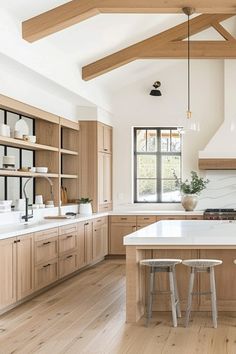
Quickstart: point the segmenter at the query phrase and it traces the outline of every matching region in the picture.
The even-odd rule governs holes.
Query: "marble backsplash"
[[[206,188],[199,197],[199,201],[196,209],[201,210],[208,208],[236,208],[236,171],[232,170],[228,171],[224,170],[225,171],[219,171],[213,170],[215,171],[206,171],[205,177],[210,181]]]

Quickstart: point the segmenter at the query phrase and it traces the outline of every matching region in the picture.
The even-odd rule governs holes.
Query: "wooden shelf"
[[[61,178],[72,179],[78,179],[78,176],[77,175],[65,174],[61,174]]]
[[[19,177],[46,177],[44,176],[51,178],[58,178],[59,176],[58,174],[54,173],[32,173],[30,172],[14,171],[0,170],[0,176]]]
[[[56,147],[50,146],[34,143],[30,143],[26,141],[22,140],[14,139],[15,138],[4,137],[0,136],[0,145],[8,145],[8,146],[21,148],[33,150],[41,150],[48,151],[57,152],[60,150]]]
[[[78,156],[78,152],[70,150],[64,149],[59,150],[61,151],[61,154],[67,155],[71,155]]]

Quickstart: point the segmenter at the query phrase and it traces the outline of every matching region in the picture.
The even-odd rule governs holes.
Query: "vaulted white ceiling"
[[[103,57],[174,26],[186,20],[186,15],[178,14],[105,14],[96,16],[62,31],[54,34],[30,45],[33,49],[42,47],[43,51],[45,47],[45,42],[68,59],[68,65],[76,65],[80,72],[81,67]],[[157,60],[143,60],[131,63],[93,80],[96,85],[109,92],[117,92],[126,86],[143,79],[144,77],[153,75],[154,80],[159,72],[166,69],[170,64],[171,61]],[[64,0],[49,0],[45,1],[19,0],[0,0],[0,6],[8,11],[20,22],[50,9],[68,2]],[[201,39],[221,39],[219,35],[210,29],[194,37]],[[236,25],[235,18],[225,21],[225,26],[232,33],[236,34]]]

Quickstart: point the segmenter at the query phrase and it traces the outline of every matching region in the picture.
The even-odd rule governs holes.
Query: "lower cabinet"
[[[17,300],[20,300],[28,296],[34,292],[34,234],[29,234],[27,235],[21,236],[17,238],[17,260],[16,264],[17,274]]]
[[[56,259],[48,261],[47,263],[40,265],[36,266],[35,269],[35,290],[38,290],[49,285],[54,282],[58,279],[58,260],[56,257]]]
[[[110,219],[110,228],[109,249],[109,254],[114,255],[124,255],[125,253],[125,247],[123,244],[123,240],[124,236],[125,236],[135,231],[136,231],[136,216],[112,216]]]
[[[17,298],[16,293],[16,238],[9,238],[11,239],[1,240],[0,243],[0,285],[1,283],[0,290],[0,310],[16,302]]]
[[[75,253],[68,254],[60,257],[59,262],[59,278],[61,278],[70,274],[76,271],[79,267],[79,265],[78,261],[79,257],[77,252],[73,252]]]
[[[102,217],[96,219],[72,224],[57,228],[50,229],[34,233],[2,240],[0,240],[0,285],[0,312],[12,305],[39,290],[50,285],[68,275],[103,258],[108,252],[108,217]]]

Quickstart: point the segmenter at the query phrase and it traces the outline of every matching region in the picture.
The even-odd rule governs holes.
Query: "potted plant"
[[[195,208],[197,204],[198,200],[198,196],[202,190],[204,190],[209,182],[209,180],[198,176],[197,172],[193,171],[191,171],[191,178],[190,180],[186,179],[183,183],[174,172],[175,184],[180,190],[182,195],[181,201],[183,208],[184,206],[185,211],[193,211]]]
[[[82,215],[92,215],[92,207],[91,203],[92,201],[91,199],[87,197],[88,198],[80,198],[79,201],[79,205],[80,205],[79,209],[79,213]]]

